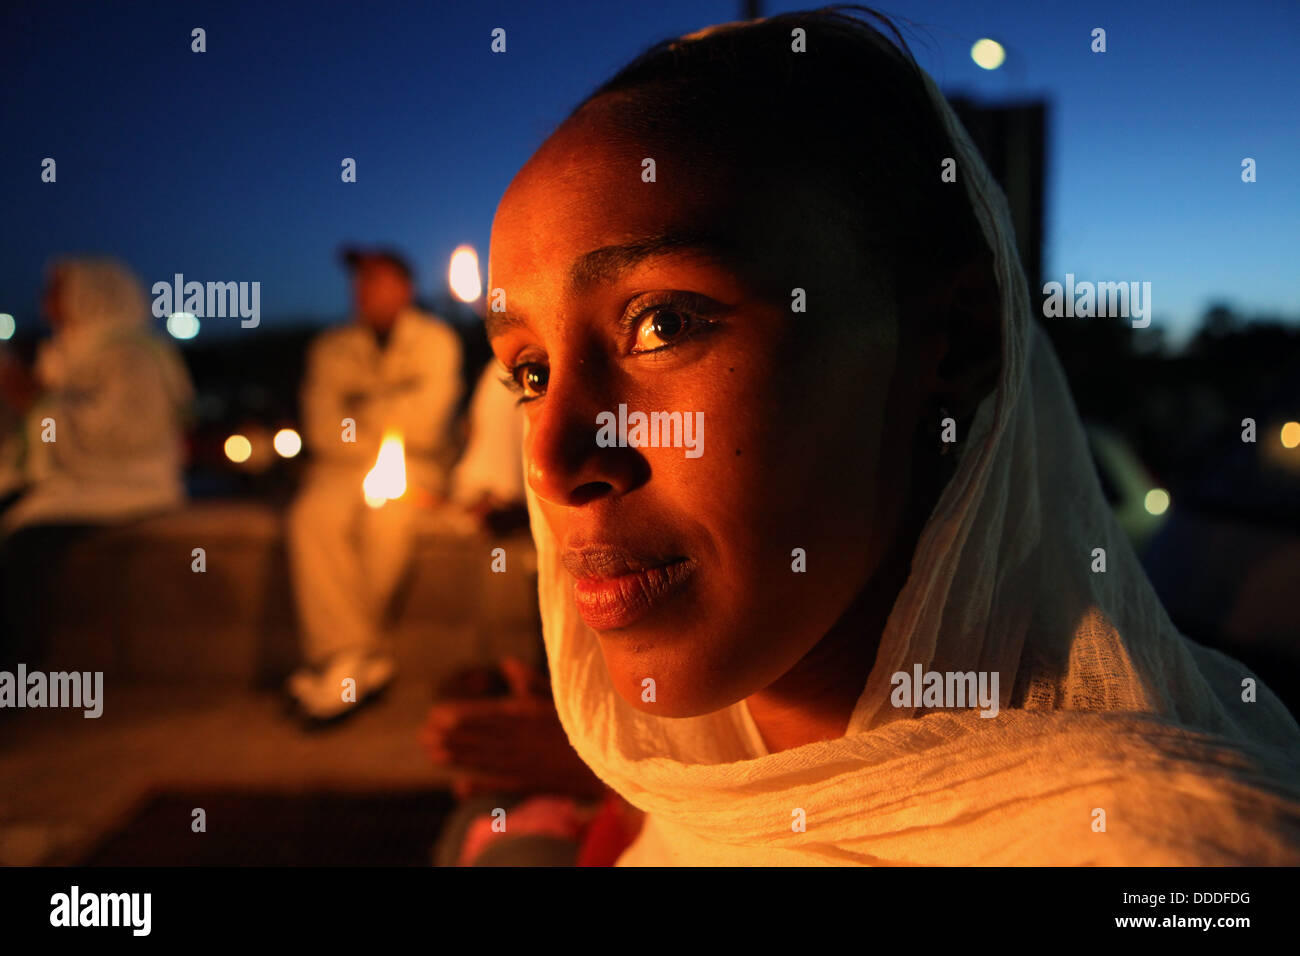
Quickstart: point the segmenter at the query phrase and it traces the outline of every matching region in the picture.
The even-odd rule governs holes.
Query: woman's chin
[[[606,666],[615,690],[622,699],[639,711],[664,717],[681,718],[701,716],[725,709],[745,695],[734,696],[707,677],[714,669],[701,664],[697,667],[679,662],[666,663],[652,661],[653,655],[640,656],[606,648],[605,655]]]

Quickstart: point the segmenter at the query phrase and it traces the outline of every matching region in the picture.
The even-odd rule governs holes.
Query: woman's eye
[[[508,369],[507,374],[499,379],[510,391],[521,396],[519,402],[528,402],[540,397],[544,394],[549,376],[549,370],[546,366],[535,363],[520,363]]]
[[[691,319],[687,314],[675,308],[665,307],[651,310],[638,324],[636,330],[636,343],[632,352],[650,352],[670,345],[687,337],[691,324]]]
[[[549,369],[545,366],[534,363],[524,363],[516,367],[513,372],[513,378],[518,385],[525,400],[530,400],[541,396],[545,392],[549,376]]]

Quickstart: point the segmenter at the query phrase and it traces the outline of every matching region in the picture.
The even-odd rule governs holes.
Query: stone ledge
[[[51,630],[49,669],[102,670],[120,680],[237,681],[247,686],[279,682],[297,660],[296,622],[284,542],[283,512],[266,505],[241,502],[203,503],[127,525],[107,528],[74,544],[66,556],[55,606],[48,608]],[[422,516],[412,567],[395,600],[392,634],[400,668],[437,680],[465,663],[477,663],[509,651],[536,662],[540,648],[534,547],[528,532],[497,539],[470,532],[437,515]],[[507,573],[491,573],[491,551],[498,546],[507,549]],[[191,549],[205,547],[207,571],[191,571]]]

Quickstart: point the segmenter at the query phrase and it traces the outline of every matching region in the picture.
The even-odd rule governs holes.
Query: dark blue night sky
[[[422,293],[441,292],[449,252],[463,241],[486,253],[492,213],[511,176],[579,98],[654,40],[739,17],[739,2],[526,2],[311,4],[21,3],[0,14],[0,63],[4,71],[0,166],[0,308],[30,330],[45,262],[61,252],[106,252],[121,256],[150,284],[181,271],[189,280],[260,280],[266,323],[297,316],[340,317],[346,308],[345,283],[335,255],[344,241],[385,242],[404,248],[418,266]],[[945,90],[995,102],[1043,95],[1051,100],[1046,274],[1153,282],[1155,321],[1177,335],[1189,329],[1212,300],[1225,300],[1246,314],[1274,313],[1300,320],[1300,121],[1300,5],[1291,2],[1215,3],[979,3],[894,2],[884,9],[924,25],[911,35],[918,58]],[[968,54],[972,41],[987,34],[1003,41],[1013,56],[996,74],[977,69]],[[58,183],[40,182],[40,163],[47,156],[57,159]],[[340,182],[341,158],[357,158],[358,183]],[[1107,29],[1108,53],[1090,52],[1090,30]],[[207,53],[190,53],[190,30],[207,29]],[[1241,159],[1257,159],[1258,183],[1241,183]],[[508,30],[505,55],[489,51],[494,26]],[[768,13],[802,6],[768,2]]]

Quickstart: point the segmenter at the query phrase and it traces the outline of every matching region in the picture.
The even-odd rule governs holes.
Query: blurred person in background
[[[469,436],[465,452],[454,469],[451,481],[451,498],[474,518],[477,525],[493,533],[504,533],[527,525],[526,499],[523,480],[522,444],[523,440],[523,416],[517,399],[501,380],[505,373],[495,361],[489,360],[476,385],[469,409]]]
[[[414,279],[409,263],[392,251],[345,250],[344,262],[352,271],[355,321],[320,335],[310,348],[301,400],[305,440],[314,460],[288,518],[289,555],[306,664],[288,679],[288,693],[309,725],[345,716],[384,688],[394,675],[394,662],[381,632],[385,611],[408,565],[414,541],[414,503],[423,498],[439,500],[446,494],[446,468],[452,437],[451,427],[460,393],[461,348],[456,334],[442,321],[413,307]],[[364,500],[363,481],[376,462],[384,435],[399,434],[404,446],[407,493],[373,507]],[[355,679],[355,701],[343,699],[342,681]]]
[[[54,334],[40,346],[32,375],[10,360],[3,376],[5,402],[11,417],[21,416],[26,424],[20,442],[6,441],[6,449],[18,449],[16,468],[23,484],[4,513],[0,564],[7,649],[22,651],[28,660],[45,650],[38,630],[47,595],[57,580],[59,559],[69,543],[100,525],[131,520],[181,505],[185,499],[181,472],[183,464],[183,421],[195,393],[180,354],[167,340],[150,332],[148,300],[137,278],[121,263],[104,257],[59,260],[50,268],[42,308]]]
[[[444,823],[430,861],[437,866],[611,866],[638,834],[640,813],[601,782],[575,752],[558,717],[548,677],[515,657],[505,657],[498,667],[503,686],[486,693],[447,693],[431,708],[419,735],[420,744],[434,765],[449,774],[458,805]],[[508,832],[496,826],[499,807],[510,815]]]

